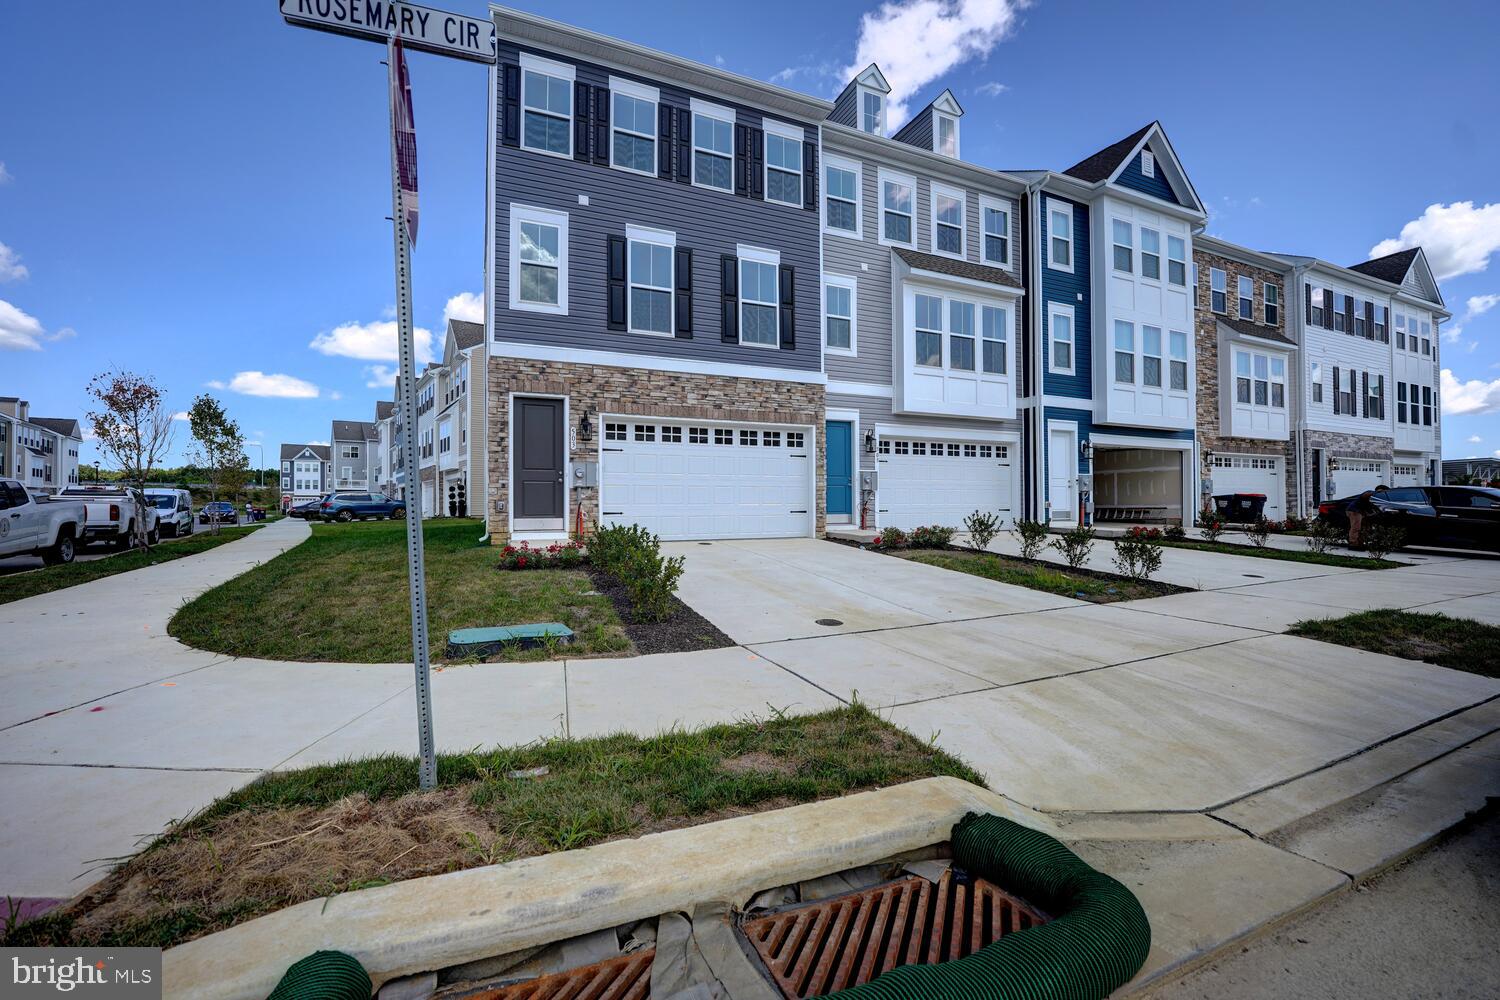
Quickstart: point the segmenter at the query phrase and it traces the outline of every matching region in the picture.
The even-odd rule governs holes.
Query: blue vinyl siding
[[[590,162],[560,158],[505,144],[494,135],[496,164],[494,273],[496,289],[493,326],[494,340],[634,354],[809,371],[821,368],[820,218],[819,212],[698,187],[672,179],[643,176]],[[628,225],[667,230],[676,234],[676,246],[693,251],[693,337],[661,337],[607,329],[607,237],[624,236]],[[795,268],[795,350],[771,349],[721,341],[720,258],[735,254],[737,243],[779,252],[781,264]],[[509,309],[510,210],[512,203],[564,212],[568,214],[568,316]],[[579,82],[607,88],[611,71],[545,50],[538,55],[575,65]],[[686,109],[693,94],[664,81],[642,80],[659,89],[662,105]],[[738,124],[761,127],[762,115],[753,108],[736,107]],[[517,46],[500,41],[500,62],[517,62]],[[802,122],[805,140],[817,142],[817,128]],[[715,95],[704,98],[722,105],[730,103]],[[503,87],[503,74],[496,73],[497,88]]]
[[[1147,177],[1143,174],[1141,166],[1141,156],[1138,152],[1133,160],[1122,170],[1118,178],[1118,183],[1122,186],[1150,195],[1173,204],[1184,205],[1164,176],[1161,165],[1163,161],[1161,155],[1156,155],[1156,166],[1153,177]]]
[[[1049,421],[1060,421],[1077,423],[1078,441],[1080,445],[1089,439],[1093,428],[1093,413],[1088,410],[1049,406],[1043,408],[1043,424],[1041,438],[1045,452],[1041,465],[1043,502],[1050,500],[1050,467],[1054,457],[1050,455],[1051,439]],[[1087,465],[1079,452],[1073,454],[1074,473],[1080,475],[1088,473]]]
[[[1043,390],[1045,394],[1086,399],[1092,399],[1091,360],[1092,337],[1090,317],[1091,301],[1089,230],[1089,211],[1088,206],[1042,192],[1040,242],[1043,305],[1042,312]],[[1072,306],[1074,313],[1074,376],[1050,372],[1050,333],[1046,302],[1055,302]],[[1050,200],[1064,202],[1073,206],[1074,268],[1072,274],[1048,267],[1050,217],[1046,204]]]

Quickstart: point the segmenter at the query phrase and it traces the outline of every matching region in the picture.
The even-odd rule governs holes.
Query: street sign
[[[280,12],[289,23],[384,43],[394,35],[409,49],[493,64],[496,59],[496,36],[493,22],[398,0],[280,0]]]

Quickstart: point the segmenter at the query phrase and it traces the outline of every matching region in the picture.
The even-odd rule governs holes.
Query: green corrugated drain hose
[[[287,971],[269,996],[267,1000],[369,1000],[373,989],[372,981],[360,963],[354,957],[342,952],[325,950],[315,952],[292,965]]]
[[[1008,934],[963,959],[932,965],[909,965],[886,972],[868,983],[832,995],[842,1000],[1101,1000],[1133,977],[1145,962],[1150,946],[1150,925],[1135,895],[1119,881],[1092,868],[1054,838],[1001,817],[970,813],[954,827],[951,839],[955,864],[1031,902],[1053,917],[1049,923]]]

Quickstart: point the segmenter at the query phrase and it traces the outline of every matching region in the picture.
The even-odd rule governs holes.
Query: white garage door
[[[1389,485],[1387,462],[1370,460],[1337,458],[1337,470],[1332,474],[1338,497],[1350,496],[1374,489],[1378,485]]]
[[[1269,520],[1282,520],[1285,516],[1285,483],[1281,458],[1272,456],[1232,455],[1215,454],[1211,461],[1213,495],[1233,493],[1259,493],[1267,496],[1264,514]]]
[[[805,536],[813,534],[815,444],[808,429],[758,425],[605,417],[601,451],[600,506],[602,523],[639,524],[665,540]]]
[[[934,524],[962,529],[964,518],[976,510],[995,513],[1006,523],[1012,518],[1012,450],[1007,444],[890,438],[881,438],[878,458],[879,526],[907,529]]]
[[[1392,468],[1392,481],[1390,485],[1394,488],[1407,487],[1415,487],[1420,485],[1421,471],[1421,465],[1405,464],[1394,464]]]

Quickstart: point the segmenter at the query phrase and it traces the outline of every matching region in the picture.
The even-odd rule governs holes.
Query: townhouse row
[[[15,396],[0,396],[0,475],[16,478],[33,491],[54,493],[78,483],[82,434],[80,422],[75,418],[56,418],[32,416],[28,401]]]

